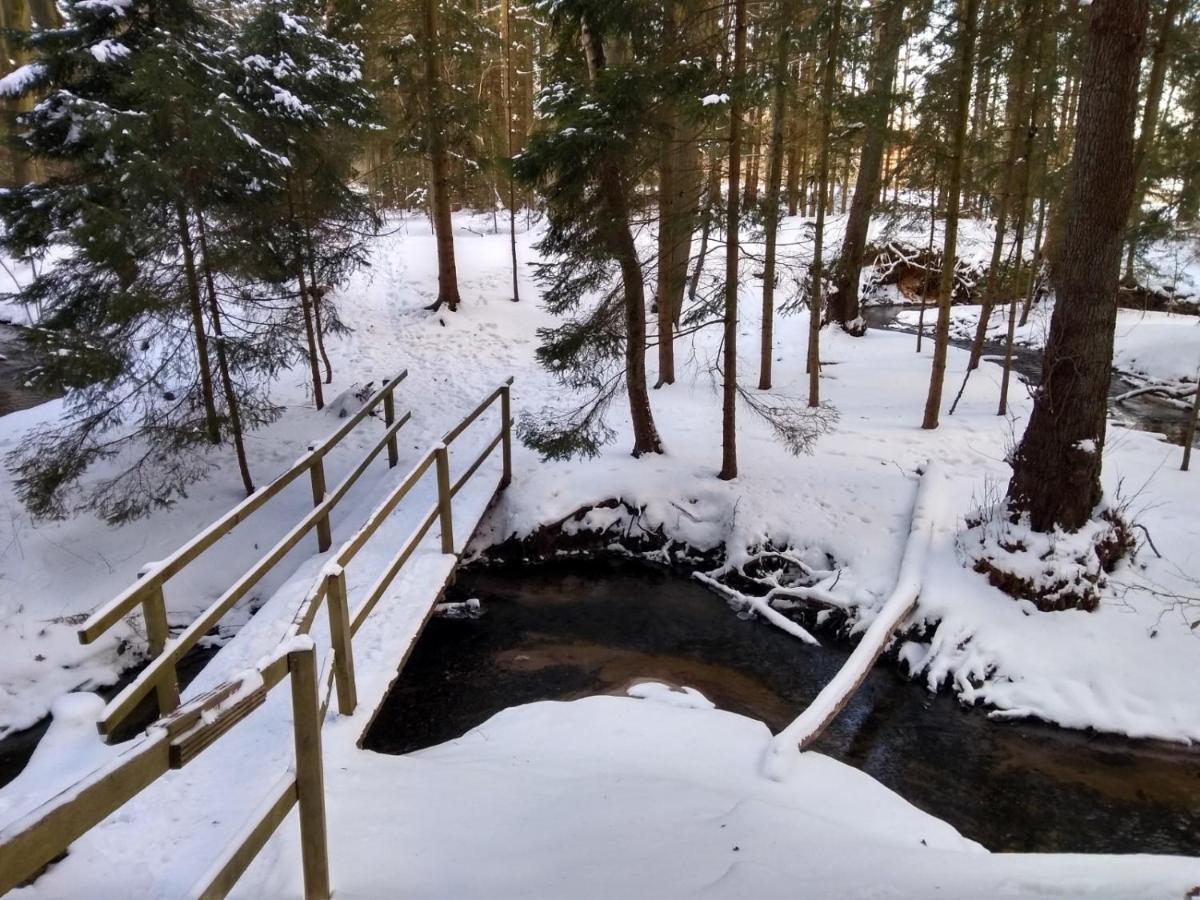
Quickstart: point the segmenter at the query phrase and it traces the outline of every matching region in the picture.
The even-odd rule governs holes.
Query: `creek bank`
[[[811,701],[851,654],[850,642],[835,638],[811,648],[780,631],[732,614],[711,592],[679,570],[627,558],[585,558],[578,554],[530,565],[496,563],[464,567],[446,599],[466,606],[478,600],[475,614],[432,620],[364,739],[366,748],[385,753],[406,753],[458,737],[506,707],[541,700],[568,700],[599,693],[622,694],[647,681],[693,687],[719,707],[758,719],[778,732]],[[813,748],[861,770],[994,851],[1163,852],[1194,854],[1200,846],[1200,755],[1192,748],[1071,731],[1033,721],[999,722],[906,680],[894,666],[876,666],[847,707]]]

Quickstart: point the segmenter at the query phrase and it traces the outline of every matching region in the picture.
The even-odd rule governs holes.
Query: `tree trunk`
[[[864,139],[850,211],[829,302],[830,317],[850,333],[861,335],[864,331],[859,322],[859,284],[871,216],[880,188],[888,111],[888,95],[895,79],[900,47],[903,42],[903,20],[904,0],[886,0],[874,11],[877,40],[870,73],[870,104],[866,118]]]
[[[308,200],[308,195],[303,179],[300,183],[301,200],[303,207],[303,226],[306,246],[309,277],[309,286],[312,293],[314,328],[317,349],[325,370],[324,384],[332,384],[332,368],[330,359],[325,347],[323,338],[324,332],[321,309],[325,289],[318,282],[316,270],[316,249],[311,227],[312,213]]]
[[[1146,194],[1146,160],[1155,141],[1168,60],[1168,48],[1176,19],[1184,4],[1181,0],[1166,0],[1153,50],[1144,109],[1134,157],[1134,189],[1129,218],[1124,278],[1129,284],[1134,282],[1134,265],[1138,241],[1137,230],[1141,222],[1141,208]]]
[[[195,263],[194,253],[186,209],[181,202],[176,204],[177,224],[179,241],[184,261],[189,311],[197,357],[197,362],[200,379],[202,400],[209,440],[214,444],[219,444],[221,439],[219,417],[217,411],[208,348],[208,342],[203,320],[203,312]]]
[[[659,204],[658,267],[656,283],[656,306],[658,334],[659,386],[674,383],[674,325],[679,320],[687,278],[687,269],[701,192],[696,129],[685,123],[678,111],[668,102],[663,109],[664,139],[659,154]],[[681,0],[664,0],[664,52],[675,64],[690,44],[686,39],[697,24],[691,9]]]
[[[1200,369],[1197,373],[1198,390],[1193,397],[1193,403],[1191,415],[1185,431],[1183,456],[1181,464],[1181,471],[1189,471],[1193,446],[1196,440],[1198,424],[1200,420]]]
[[[791,48],[791,23],[786,21],[781,26],[777,41],[771,114],[771,137],[763,217],[765,241],[763,279],[759,390],[770,390],[772,381],[774,298],[776,283],[776,254],[779,220],[779,207],[787,136],[785,126],[790,91],[788,60]]]
[[[1106,431],[1106,398],[1111,372],[1122,233],[1128,216],[1134,181],[1133,123],[1137,100],[1138,72],[1148,17],[1148,0],[1095,0],[1086,44],[1062,254],[1052,274],[1057,299],[1044,356],[1042,383],[1037,392],[1029,424],[1014,456],[1008,499],[1013,513],[1028,513],[1033,529],[1046,533],[1057,526],[1074,531],[1087,522],[1101,497],[1101,463]]]
[[[512,89],[512,55],[511,0],[502,0],[501,14],[502,20],[502,40],[504,48],[503,85],[506,146],[510,166],[508,176],[508,199],[510,230],[510,244],[512,275],[513,302],[519,302],[518,257],[515,229],[516,215],[516,199],[515,178],[511,165],[514,155]]]
[[[634,435],[633,456],[638,457],[645,453],[662,453],[662,445],[654,423],[646,381],[645,355],[646,349],[646,316],[643,274],[632,232],[624,176],[616,159],[607,155],[598,172],[599,188],[606,214],[603,230],[608,250],[619,265],[622,275],[625,316],[625,378]],[[581,36],[592,81],[600,77],[606,65],[606,60],[602,37],[591,30],[585,20],[581,27]]]
[[[971,85],[978,0],[960,0],[959,48],[960,66],[957,88],[955,129],[948,189],[945,239],[939,287],[938,312],[930,386],[926,403],[922,428],[933,429],[938,427],[948,348],[951,305],[955,280],[957,234],[967,128],[970,109]]]
[[[307,352],[315,407],[318,411],[324,407],[323,391],[319,367],[317,344],[311,304],[312,297],[306,284],[304,255],[302,251],[299,236],[301,226],[296,212],[292,186],[289,180],[287,193],[289,212],[292,226],[295,230],[295,265],[300,305],[304,324]]]
[[[813,408],[820,406],[820,371],[819,352],[820,330],[823,311],[822,296],[824,227],[828,202],[830,176],[833,103],[836,79],[841,28],[842,0],[834,0],[826,45],[821,100],[822,115],[818,164],[818,196],[814,240],[814,254],[811,267],[810,304],[810,315],[807,354],[807,369],[809,385],[808,407]]]
[[[996,215],[995,233],[979,318],[973,340],[967,369],[968,373],[977,368],[982,354],[987,328],[996,300],[1009,214],[1013,196],[1020,148],[1026,140],[1027,118],[1026,99],[1029,77],[1039,33],[1034,15],[1032,0],[1025,0],[1022,12],[1022,46],[1015,58],[1017,67],[1010,94],[1009,128],[1008,145],[1002,173],[1002,185]]]
[[[746,69],[746,0],[734,0],[734,47],[733,82],[735,87],[730,103],[729,156],[729,180],[728,184],[723,361],[722,465],[718,477],[723,480],[731,480],[737,477],[738,471],[736,440],[737,362],[737,326],[739,275],[739,227],[740,223],[739,192],[741,161],[741,120],[743,113],[742,95]]]
[[[440,47],[435,14],[436,0],[423,0],[423,40],[427,118],[427,151],[429,156],[431,212],[436,240],[438,263],[438,296],[430,308],[436,310],[445,304],[451,312],[457,311],[460,300],[457,278],[449,188],[449,163],[443,125]]]
[[[204,216],[197,210],[198,237],[209,306],[209,311],[214,333],[218,369],[229,415],[230,427],[240,474],[247,496],[255,490],[248,463],[244,442],[244,436],[240,410],[240,402],[232,378],[225,345],[219,304],[210,263]]]

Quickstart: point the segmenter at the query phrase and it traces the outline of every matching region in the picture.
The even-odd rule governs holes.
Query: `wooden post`
[[[323,463],[323,458],[318,458],[313,461],[310,470],[312,493],[314,506],[318,506],[324,501],[326,494],[326,484]],[[331,547],[332,539],[329,517],[327,513],[317,523],[316,527],[319,552],[325,552]]]
[[[453,530],[451,502],[448,450],[444,444],[435,449],[438,491],[438,505],[441,529],[441,547],[443,553],[450,554],[455,553]]]
[[[142,602],[142,609],[147,633],[149,654],[153,659],[162,653],[169,638],[169,628],[166,615],[163,587],[160,583]],[[155,687],[159,715],[163,716],[175,710],[179,705],[179,692],[176,671],[173,665],[164,669],[164,674]]]
[[[505,383],[501,388],[502,442],[503,473],[500,483],[500,488],[505,488],[511,483],[512,473],[512,442],[511,427],[512,423],[511,408],[511,385]]]
[[[318,692],[318,678],[315,647],[288,653],[288,666],[290,674],[294,724],[296,783],[299,811],[303,873],[306,900],[329,900],[330,885],[324,796],[320,706]]]
[[[325,576],[327,601],[332,646],[334,653],[334,670],[339,712],[348,717],[354,712],[357,702],[352,642],[345,573],[340,567],[336,573],[330,573]]]
[[[383,402],[385,417],[385,426],[389,428],[394,424],[395,420],[394,390],[389,390],[384,397]],[[395,433],[388,440],[388,453],[389,467],[395,467],[398,463],[398,443]]]

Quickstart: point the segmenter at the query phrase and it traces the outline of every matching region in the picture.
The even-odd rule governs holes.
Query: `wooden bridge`
[[[460,554],[490,504],[511,479],[511,377],[420,456],[351,536],[335,547],[329,514],[386,448],[389,468],[399,465],[397,436],[412,414],[396,415],[395,392],[404,372],[385,385],[353,416],[271,484],[250,496],[93,614],[78,631],[81,642],[91,643],[140,609],[152,661],[104,709],[97,726],[109,740],[152,695],[160,716],[143,734],[113,748],[111,758],[0,830],[0,895],[34,877],[83,879],[105,887],[92,893],[125,895],[121,884],[136,869],[145,869],[145,846],[166,842],[172,852],[164,871],[138,873],[154,896],[222,897],[228,893],[297,806],[304,891],[310,899],[331,895],[326,809],[326,773],[348,769],[363,734],[452,576]],[[164,587],[290,484],[306,474],[312,484],[313,508],[175,638],[168,632]],[[181,695],[177,671],[180,661],[303,540],[314,532],[325,564],[299,604],[268,602]],[[382,407],[384,432],[341,482],[329,491],[323,462],[332,449]],[[498,406],[499,428],[481,439],[481,422]],[[235,727],[253,716],[256,728]],[[291,691],[274,690],[286,680]],[[336,694],[336,714],[328,709]]]

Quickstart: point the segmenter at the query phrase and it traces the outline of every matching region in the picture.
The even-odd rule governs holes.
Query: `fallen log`
[[[926,465],[917,490],[909,533],[894,589],[843,666],[805,710],[770,742],[763,761],[763,773],[775,780],[782,780],[801,752],[808,748],[841,711],[861,685],[897,630],[916,608],[929,549],[941,501],[943,476],[935,463]]]

